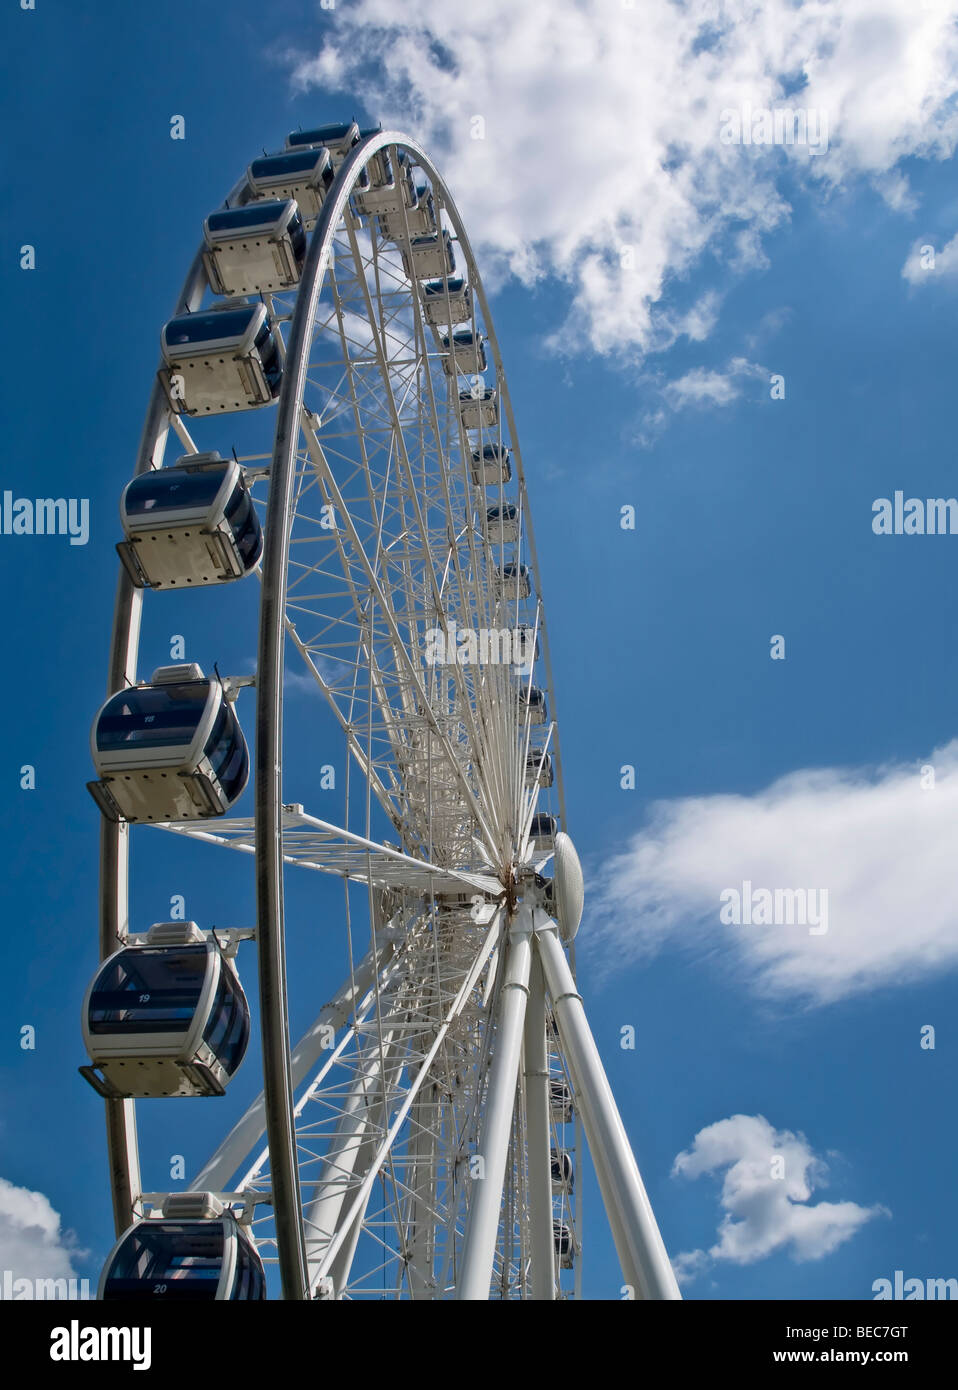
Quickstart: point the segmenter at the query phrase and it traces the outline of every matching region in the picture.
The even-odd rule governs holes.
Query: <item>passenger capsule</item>
[[[550,1153],[552,1189],[556,1192],[572,1192],[574,1188],[574,1171],[572,1158],[568,1151],[552,1148]]]
[[[135,586],[159,589],[193,587],[230,581],[248,575],[256,567],[263,549],[263,532],[242,471],[236,460],[223,460],[218,453],[182,456],[173,467],[150,470],[137,476],[125,487],[120,504],[121,521],[126,538],[116,548]]]
[[[541,905],[549,915],[554,917],[555,911],[555,890],[554,879],[545,877],[536,871],[535,876],[535,885],[541,894]],[[547,1023],[548,1040],[558,1039],[558,1031],[553,1015],[549,1013]]]
[[[247,1231],[228,1213],[216,1219],[191,1220],[145,1219],[128,1229],[113,1248],[101,1277],[97,1298],[107,1301],[241,1301],[266,1299],[266,1280],[262,1261]]]
[[[540,652],[540,645],[538,636],[534,628],[528,624],[520,624],[514,631],[513,641],[515,650],[522,650],[524,659],[514,664],[525,666],[531,665],[533,661],[539,658]]]
[[[553,1120],[557,1123],[568,1123],[572,1121],[574,1109],[572,1093],[567,1083],[563,1080],[554,1079],[550,1081],[550,1108]]]
[[[356,122],[327,124],[318,128],[290,133],[286,140],[286,151],[300,150],[308,148],[323,147],[327,148],[334,164],[338,167],[364,135],[371,132],[361,132]]]
[[[466,912],[471,910],[476,895],[475,891],[459,891],[442,889],[435,892],[433,896],[437,912],[447,914]]]
[[[530,846],[534,853],[546,853],[554,850],[558,823],[555,817],[547,813],[538,813],[533,816],[530,827]]]
[[[525,763],[525,782],[527,786],[551,787],[554,782],[554,769],[552,757],[549,753],[543,754],[541,750],[530,749],[527,755]]]
[[[547,705],[544,692],[537,687],[527,685],[524,681],[518,688],[520,707],[520,712],[528,711],[531,725],[542,725],[546,723],[548,718]]]
[[[495,590],[498,597],[507,601],[524,600],[531,596],[531,582],[528,568],[524,563],[510,562],[496,568],[494,580]]]
[[[314,225],[334,177],[333,163],[329,149],[325,147],[308,147],[254,160],[248,169],[247,180],[251,200],[294,199],[297,203],[307,230]]]
[[[413,171],[407,154],[403,151],[399,152],[397,161],[391,161],[385,149],[372,156],[365,167],[370,177],[368,187],[357,189],[353,197],[358,213],[368,216],[380,216],[398,213],[403,208],[411,209],[416,205],[417,195]]]
[[[419,238],[434,236],[438,229],[435,207],[432,193],[423,185],[416,188],[416,202],[411,208],[382,213],[378,220],[381,234],[386,240],[403,241],[406,237]]]
[[[484,371],[487,365],[484,341],[481,335],[475,333],[470,329],[463,329],[453,333],[450,340],[449,335],[443,335],[440,340],[443,351],[442,364],[447,375],[452,376],[460,375],[475,376]]]
[[[464,428],[472,430],[486,429],[493,430],[497,427],[499,417],[497,391],[493,388],[485,388],[476,394],[470,391],[460,391],[459,396],[460,412]]]
[[[365,190],[379,189],[392,181],[392,167],[387,148],[382,148],[370,156],[362,169],[358,189]],[[371,136],[381,134],[382,126],[378,126],[369,128],[360,128],[359,133],[360,143]]]
[[[472,293],[462,277],[447,277],[436,280],[428,281],[420,286],[425,320],[432,326],[449,325],[468,322],[472,319]]]
[[[407,246],[400,248],[406,277],[411,281],[452,276],[456,268],[450,233],[444,228],[441,233],[412,239]]]
[[[87,992],[83,1010],[83,1040],[92,1065],[79,1068],[82,1074],[103,1097],[156,1097],[221,1095],[245,1056],[250,1032],[250,1009],[232,961],[191,922],[154,923],[142,944],[128,944],[104,960]]]
[[[204,261],[210,286],[215,294],[233,296],[287,289],[299,283],[307,248],[307,239],[302,216],[295,201],[272,199],[215,211],[208,216],[204,225]]]
[[[507,544],[517,542],[520,533],[519,520],[519,508],[513,503],[504,503],[500,505],[491,506],[486,509],[486,531],[492,544]]]
[[[91,736],[93,759],[99,780],[86,785],[108,819],[135,822],[158,822],[201,819],[224,814],[242,794],[249,776],[248,748],[233,708],[218,677],[206,678],[199,666],[194,663],[158,668],[149,681],[111,695],[96,717]]]
[[[271,327],[265,304],[233,301],[197,313],[177,315],[162,329],[161,344],[165,366],[159,373],[171,407],[177,413],[191,416],[245,410],[271,403],[278,395],[283,371],[276,331]]]
[[[571,1230],[568,1225],[558,1220],[553,1220],[553,1227],[555,1251],[561,1269],[570,1269],[574,1267],[574,1248]]]
[[[477,486],[490,487],[508,483],[512,476],[510,451],[507,447],[496,444],[490,444],[472,451],[470,471],[473,484]]]

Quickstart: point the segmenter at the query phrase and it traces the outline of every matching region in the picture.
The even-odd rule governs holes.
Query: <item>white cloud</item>
[[[663,394],[668,404],[675,410],[691,405],[706,405],[725,406],[741,397],[743,380],[756,379],[768,381],[770,374],[766,368],[742,358],[733,358],[723,372],[698,367],[666,385]]]
[[[719,1201],[724,1214],[718,1227],[716,1243],[709,1249],[681,1253],[672,1261],[678,1278],[685,1283],[704,1271],[714,1261],[724,1260],[747,1266],[778,1251],[786,1251],[797,1261],[817,1260],[833,1251],[873,1217],[888,1213],[882,1206],[864,1207],[854,1202],[809,1202],[814,1190],[824,1185],[827,1167],[802,1134],[776,1130],[763,1116],[738,1114],[701,1129],[690,1148],[675,1157],[672,1177],[696,1178],[720,1172],[724,1173]]]
[[[885,202],[895,211],[909,214],[917,211],[918,199],[912,190],[907,176],[899,170],[893,170],[887,174],[874,178],[875,185]]]
[[[913,284],[928,284],[934,281],[958,276],[958,233],[940,249],[926,239],[920,239],[914,243],[902,268],[902,277]]]
[[[621,963],[649,956],[670,940],[722,961],[765,995],[797,996],[818,1005],[867,990],[937,976],[958,965],[958,913],[954,896],[955,826],[958,821],[958,739],[929,757],[936,785],[924,789],[918,763],[859,770],[836,768],[796,772],[751,795],[714,795],[657,803],[645,828],[589,877],[590,930],[583,934],[597,956]],[[747,881],[757,889],[827,889],[827,932],[818,935],[801,925],[725,925],[720,919],[720,894]]]
[[[698,367],[671,381],[663,381],[661,374],[646,374],[642,384],[643,393],[654,401],[643,413],[631,435],[632,442],[650,448],[667,428],[673,414],[688,408],[721,408],[741,399],[746,382],[762,382],[767,389],[771,376],[770,369],[741,357],[734,357],[720,370]]]
[[[820,194],[868,178],[892,207],[906,211],[913,201],[899,166],[907,156],[947,159],[958,138],[956,0],[810,0],[802,5],[789,0],[686,0],[638,0],[632,9],[615,0],[497,0],[466,7],[438,0],[355,0],[323,14],[325,37],[319,52],[291,57],[295,85],[354,92],[385,125],[407,129],[434,154],[459,203],[486,273],[512,272],[528,284],[555,274],[570,285],[573,309],[553,345],[626,354],[666,347],[683,330],[693,337],[707,331],[715,312],[691,311],[685,324],[672,305],[676,283],[710,251],[735,272],[764,264],[763,237],[790,216],[781,176],[786,167]],[[722,144],[722,110],[738,110],[798,106],[827,117],[828,149]],[[623,269],[621,250],[631,246],[633,269]],[[484,120],[484,139],[475,139],[475,116]]]
[[[781,306],[764,314],[751,333],[746,336],[746,343],[751,351],[767,339],[776,336],[784,327],[790,319],[792,311],[788,306]]]
[[[14,1184],[0,1177],[0,1269],[11,1271],[14,1278],[76,1278],[73,1261],[85,1253],[76,1249],[72,1233],[61,1230],[61,1219],[44,1194]]]
[[[690,404],[707,404],[725,406],[740,396],[740,387],[734,377],[703,368],[695,368],[667,385],[665,389],[666,398],[675,409]]]

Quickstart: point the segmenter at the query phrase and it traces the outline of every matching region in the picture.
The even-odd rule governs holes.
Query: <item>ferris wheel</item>
[[[583,906],[582,870],[567,832],[546,620],[522,462],[499,346],[468,238],[444,180],[412,138],[348,124],[291,133],[282,152],[257,158],[204,225],[202,242],[166,326],[134,476],[121,495],[120,567],[106,702],[93,723],[94,797],[101,811],[100,967],[84,999],[85,1077],[104,1098],[116,1241],[100,1280],[102,1298],[551,1299],[581,1295],[584,1241],[579,1169],[587,1143],[623,1277],[634,1298],[679,1298],[676,1282],[575,986],[573,943]],[[128,899],[131,853],[147,853],[157,829],[189,839],[207,855],[242,854],[255,870],[256,928],[134,920]],[[169,590],[236,584],[249,600],[250,632],[259,631],[255,675],[222,675],[212,659],[139,672],[140,617]],[[134,1103],[223,1096],[248,1050],[263,1086],[184,1189],[144,1191]],[[288,984],[313,974],[301,932],[287,935],[286,877],[306,869],[342,880],[346,977],[316,981],[318,1016],[297,1042],[290,1039]],[[284,681],[294,668],[342,737],[346,770],[341,825],[284,798],[302,734],[284,730]],[[259,1043],[244,984],[257,976]]]

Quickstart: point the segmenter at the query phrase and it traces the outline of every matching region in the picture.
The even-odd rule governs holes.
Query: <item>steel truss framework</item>
[[[263,1090],[189,1185],[218,1195],[248,1220],[262,1256],[277,1263],[285,1298],[557,1298],[580,1292],[582,1234],[576,1187],[560,1171],[564,1153],[578,1163],[586,1137],[624,1275],[638,1298],[678,1298],[674,1278],[587,1023],[541,875],[551,851],[531,834],[533,815],[550,809],[566,825],[546,625],[520,451],[499,349],[473,253],[449,191],[423,149],[403,134],[368,135],[342,160],[317,220],[298,289],[262,297],[282,340],[285,367],[272,454],[240,453],[264,516],[266,544],[260,575],[254,816],[167,825],[165,830],[251,855],[255,861]],[[345,883],[349,973],[297,1045],[289,1039],[283,886],[288,865],[339,876]],[[341,728],[350,771],[342,828],[284,801],[283,685],[287,660],[306,674]],[[381,168],[384,153],[395,176],[407,160],[450,236],[472,299],[465,323],[450,312],[426,314],[413,258],[416,210],[386,188],[362,194],[361,171]],[[142,1191],[133,1101],[107,1100],[107,1128],[116,1230],[155,1210],[164,1195]],[[101,835],[101,954],[127,938],[130,826],[103,820]],[[455,652],[455,631],[501,633],[530,628],[538,655],[520,670],[502,662],[427,660],[428,634],[440,631]],[[164,392],[153,388],[136,471],[162,466],[172,428],[177,450],[198,451],[200,425],[170,412]],[[142,594],[120,572],[108,689],[136,680]],[[482,488],[472,474],[473,450],[509,448],[514,478]],[[493,386],[495,423],[467,429],[462,398]],[[200,253],[187,277],[176,311],[199,309],[209,293]],[[495,503],[517,506],[519,538],[510,546],[486,512]],[[502,582],[500,567],[508,560],[528,565],[535,587],[529,598]],[[490,372],[452,340],[453,327],[485,339]],[[527,775],[527,761],[550,756],[555,774],[551,790]],[[536,728],[528,693],[533,684],[545,691],[547,721]],[[355,892],[370,935],[364,954],[353,931]],[[242,180],[226,200],[236,206],[249,196]],[[236,431],[260,412],[230,417]]]

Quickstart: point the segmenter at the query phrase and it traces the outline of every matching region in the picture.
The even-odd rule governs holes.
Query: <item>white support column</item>
[[[536,940],[562,1044],[571,1072],[588,1144],[596,1169],[626,1282],[634,1288],[638,1297],[648,1300],[678,1300],[681,1295],[593,1037],[555,923],[542,911],[535,912]]]
[[[504,1181],[516,1095],[531,959],[532,914],[528,907],[520,907],[510,931],[507,959],[495,1026],[494,1051],[488,1085],[480,1154],[484,1164],[482,1176],[477,1178],[466,1225],[456,1297],[460,1300],[489,1300]]]
[[[555,1295],[555,1251],[551,1181],[549,1070],[545,1031],[546,1011],[544,984],[541,962],[534,946],[529,986],[529,998],[525,1022],[524,1049],[524,1069],[526,1088],[527,1144],[531,1278],[531,1296],[533,1300],[553,1300]]]

